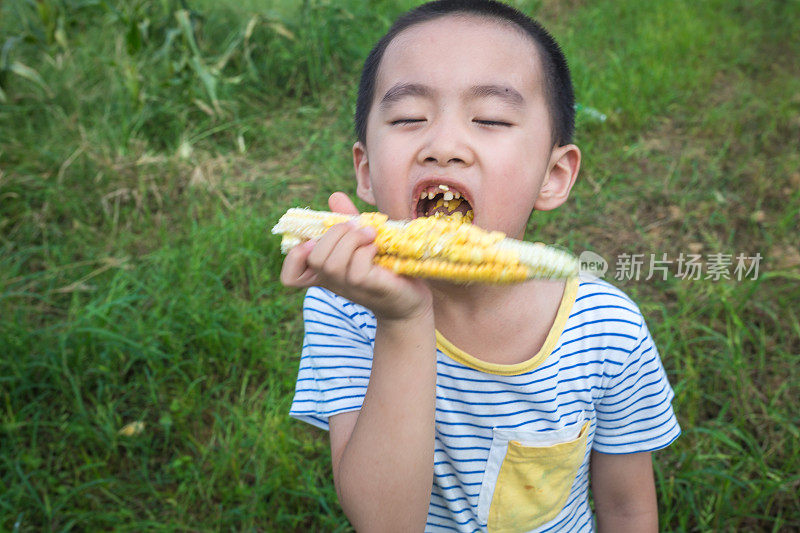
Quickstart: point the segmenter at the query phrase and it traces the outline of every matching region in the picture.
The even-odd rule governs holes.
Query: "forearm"
[[[342,454],[336,474],[340,504],[357,531],[423,531],[428,509],[433,472],[436,369],[435,336],[432,313],[410,321],[378,321],[370,383],[352,435]]]
[[[651,454],[647,452],[615,455],[605,454],[593,451],[591,457],[591,479],[598,533],[654,533],[658,531],[658,515],[656,494],[651,461]]]
[[[635,533],[658,532],[658,517],[656,509],[651,510],[643,510],[639,512],[616,512],[609,510],[598,510],[596,514],[598,533]]]

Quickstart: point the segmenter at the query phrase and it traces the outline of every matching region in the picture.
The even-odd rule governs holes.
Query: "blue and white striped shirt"
[[[520,530],[543,531],[592,531],[593,519],[588,500],[590,451],[621,454],[656,450],[669,445],[681,432],[671,406],[673,395],[657,351],[638,307],[621,291],[603,280],[583,281],[575,279],[568,282],[558,315],[541,350],[529,360],[517,365],[487,364],[458,349],[437,333],[436,433],[433,484],[426,531],[486,531],[491,508],[496,518],[515,513],[501,508],[496,484],[506,477],[504,459],[511,442],[522,444],[522,450],[574,441],[585,423],[585,447],[569,476],[557,509],[535,521],[519,521],[514,523],[534,525]],[[369,380],[376,323],[373,313],[323,288],[309,288],[304,304],[305,336],[295,394],[290,415],[327,430],[330,415],[361,409]]]

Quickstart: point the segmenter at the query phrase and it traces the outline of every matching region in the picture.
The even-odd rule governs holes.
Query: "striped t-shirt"
[[[487,522],[491,531],[592,531],[593,517],[588,500],[590,451],[619,454],[657,450],[670,444],[681,432],[671,406],[673,394],[649,331],[638,308],[623,292],[603,280],[574,280],[568,281],[557,316],[541,350],[525,362],[514,365],[488,364],[458,349],[437,332],[436,432],[433,481],[426,531],[487,531]],[[372,312],[320,287],[309,288],[304,304],[305,337],[294,399],[289,415],[327,430],[330,415],[361,409],[370,375],[376,323]],[[550,470],[554,457],[571,457],[560,471]],[[560,483],[561,490],[548,485]]]

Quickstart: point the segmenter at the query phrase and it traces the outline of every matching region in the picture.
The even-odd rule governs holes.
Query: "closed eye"
[[[508,122],[493,120],[472,119],[475,123],[486,126],[492,126],[509,127],[513,125]]]
[[[389,123],[392,125],[396,125],[413,124],[418,123],[425,122],[425,119],[421,118],[404,118],[400,119],[394,120]]]

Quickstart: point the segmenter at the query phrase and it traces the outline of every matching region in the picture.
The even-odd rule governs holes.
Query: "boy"
[[[348,223],[334,226],[321,239],[297,247],[288,254],[280,278],[285,285],[309,288],[304,307],[306,335],[291,415],[330,431],[334,483],[344,512],[358,531],[592,531],[656,531],[657,513],[650,452],[668,445],[680,432],[670,404],[673,394],[646,326],[636,305],[617,289],[604,282],[528,282],[507,286],[461,285],[402,277],[372,264],[374,230]],[[456,209],[482,227],[522,239],[531,211],[555,209],[566,200],[578,174],[581,153],[571,140],[574,119],[572,90],[566,63],[557,45],[540,26],[510,7],[492,2],[446,0],[421,6],[398,20],[365,61],[355,114],[358,140],[353,149],[358,196],[394,219],[409,219],[443,209],[436,198],[461,200]],[[343,193],[334,193],[329,201],[331,210],[354,214],[358,211]],[[590,479],[596,518],[588,506]]]

